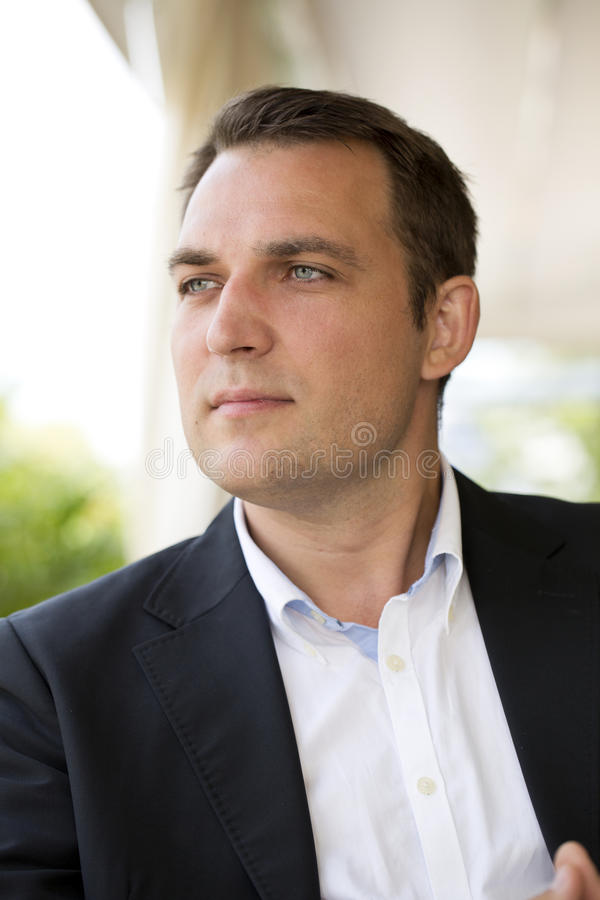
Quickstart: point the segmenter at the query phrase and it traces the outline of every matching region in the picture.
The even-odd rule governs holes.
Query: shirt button
[[[317,656],[317,652],[315,648],[310,644],[307,642],[305,642],[304,645],[305,652],[310,656],[312,657],[316,657]]]
[[[316,610],[311,608],[310,613],[311,617],[320,624],[324,624],[326,620],[325,617]]]
[[[426,777],[420,777],[417,782],[417,788],[420,793],[428,796],[434,793],[436,789],[436,784],[432,778]]]
[[[403,659],[397,655],[391,653],[386,659],[386,664],[388,668],[392,671],[397,672],[404,670],[405,666],[405,663]]]

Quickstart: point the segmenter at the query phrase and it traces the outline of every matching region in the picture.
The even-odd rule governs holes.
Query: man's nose
[[[226,283],[220,293],[218,302],[206,334],[206,341],[209,352],[222,356],[237,354],[260,356],[268,352],[273,344],[272,328],[267,318],[264,293],[245,279],[232,277]]]

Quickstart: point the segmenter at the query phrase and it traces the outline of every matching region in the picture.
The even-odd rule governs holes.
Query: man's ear
[[[435,302],[429,312],[427,328],[429,335],[421,372],[421,377],[426,380],[438,379],[450,373],[467,355],[472,345],[479,320],[479,295],[476,285],[469,276],[456,276],[441,284],[437,289]]]

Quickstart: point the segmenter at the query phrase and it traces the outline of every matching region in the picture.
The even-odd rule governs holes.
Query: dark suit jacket
[[[0,896],[5,900],[42,900],[48,898],[100,900],[251,900],[319,900],[319,883],[309,815],[292,725],[264,605],[246,569],[233,526],[231,508],[226,508],[203,537],[183,542],[98,581],[0,622]],[[563,839],[580,839],[599,860],[599,682],[598,509],[539,498],[490,495],[459,475],[465,561],[492,666],[532,801],[551,853]]]

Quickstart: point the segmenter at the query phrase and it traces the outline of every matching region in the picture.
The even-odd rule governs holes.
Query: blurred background
[[[0,298],[0,613],[33,603],[203,529],[224,500],[216,488],[194,469],[182,435],[167,346],[173,298],[164,263],[176,240],[181,200],[176,191],[189,153],[200,143],[214,111],[232,94],[266,82],[350,91],[383,103],[438,140],[468,178],[481,228],[479,279],[483,308],[480,336],[471,356],[452,376],[445,405],[441,445],[452,462],[489,488],[552,494],[572,500],[600,499],[600,177],[600,4],[593,0],[226,0],[21,0],[1,6],[0,67],[3,89],[0,158]]]

